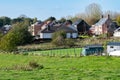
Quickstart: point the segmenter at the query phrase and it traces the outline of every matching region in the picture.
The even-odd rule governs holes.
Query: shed
[[[120,50],[120,42],[109,42],[107,45],[107,53],[109,54],[111,52]]]
[[[88,45],[84,47],[83,46],[82,53],[83,56],[92,55],[101,55],[103,53],[104,49],[102,45],[100,44],[94,44],[92,45]]]

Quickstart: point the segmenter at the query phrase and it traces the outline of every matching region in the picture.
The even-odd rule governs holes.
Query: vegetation
[[[0,27],[4,27],[3,26],[8,24],[9,26],[11,23],[11,19],[8,17],[2,16],[4,17],[0,17]]]
[[[9,52],[13,51],[16,51],[18,45],[22,45],[30,43],[32,41],[32,37],[30,33],[29,33],[27,28],[25,24],[23,23],[19,23],[15,24],[11,30],[12,31],[9,31],[6,35],[1,38],[0,43],[0,49],[3,51],[11,51]]]
[[[85,20],[91,25],[94,24],[99,20],[101,15],[102,15],[102,11],[100,7],[101,6],[95,3],[93,3],[89,5],[86,7],[86,17],[89,17]]]
[[[120,76],[120,68],[119,70],[120,62],[120,58],[118,57],[110,57],[92,56],[85,57],[71,58],[66,58],[54,57],[50,57],[32,56],[15,55],[5,54],[0,54],[0,64],[1,62],[0,69],[0,79],[3,80],[39,80],[75,80],[119,80]],[[34,68],[30,70],[28,69],[31,67],[26,67],[26,70],[17,68],[14,66],[16,65],[20,67],[22,67],[26,65],[28,66],[31,61],[35,61],[35,66],[36,64],[43,65],[43,68]],[[34,66],[34,63],[32,63],[33,64]]]
[[[55,32],[52,36],[52,44],[58,46],[66,46],[70,47],[74,46],[74,40],[72,39],[67,39],[66,37],[66,33],[63,31],[57,31],[59,32]]]
[[[21,23],[14,24],[11,31],[9,32],[15,34],[16,34],[17,38],[16,43],[18,45],[22,45],[26,44],[31,43],[32,39],[32,35],[28,32],[28,27],[26,23],[21,22]]]
[[[120,16],[118,16],[117,19],[117,23],[120,27]]]
[[[60,31],[53,33],[52,38],[52,44],[56,45],[57,46],[63,46],[65,43],[66,33],[63,31]]]
[[[17,43],[16,45],[17,40],[16,42],[16,36],[17,38],[16,34],[12,33],[9,33],[3,37],[2,38],[0,41],[0,50],[5,51],[10,51],[8,52],[15,51],[17,48]]]

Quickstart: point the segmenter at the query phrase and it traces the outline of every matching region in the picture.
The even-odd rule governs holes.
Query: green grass
[[[70,48],[66,49],[56,49],[52,50],[38,51],[30,51],[26,53],[31,54],[42,55],[46,56],[44,55],[50,56],[54,56],[52,55],[57,56],[80,56],[80,54],[82,50],[81,48]]]
[[[0,54],[0,80],[119,80],[120,78],[120,57],[109,57],[103,56],[105,57],[100,56],[96,56],[80,57],[75,58],[75,57],[70,58],[52,57],[48,57],[36,56],[30,55],[26,56],[22,55],[2,54]],[[10,69],[16,65],[25,65],[29,63],[31,61],[35,61],[39,64],[41,64],[45,67],[42,69],[34,69],[30,71],[19,70],[15,69],[16,70]]]

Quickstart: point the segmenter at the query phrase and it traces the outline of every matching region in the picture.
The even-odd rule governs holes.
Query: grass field
[[[0,54],[0,80],[120,80],[120,57],[113,57],[101,56],[97,56],[79,57],[66,58],[56,57],[47,57],[28,55],[20,55],[4,54]],[[31,61],[35,61],[39,64],[43,65],[45,67],[42,69],[37,68],[39,69],[28,70],[18,69],[13,66],[17,65],[22,66],[27,65]]]
[[[47,56],[80,56],[80,54],[82,50],[82,48],[69,48],[67,49],[57,49],[51,50],[37,51],[32,51],[26,52],[29,54],[33,54]]]

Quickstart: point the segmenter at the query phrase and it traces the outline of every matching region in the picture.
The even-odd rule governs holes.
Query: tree
[[[37,22],[38,21],[36,17],[33,19],[33,23]]]
[[[113,21],[116,21],[117,17],[120,16],[120,13],[111,11],[107,11],[103,13],[105,14],[103,15],[108,16],[109,13],[110,17]]]
[[[86,15],[88,23],[91,25],[97,22],[102,14],[102,12],[100,7],[101,6],[95,3],[91,3],[93,4],[88,5],[85,10]]]
[[[52,21],[56,20],[56,18],[51,16],[52,17],[50,17],[44,21]]]
[[[2,26],[9,24],[7,25],[11,24],[11,19],[8,17],[3,16],[1,17],[0,18],[0,27],[4,27]]]
[[[117,19],[117,23],[120,27],[120,16],[118,16]]]
[[[0,43],[0,49],[4,51],[11,51],[9,52],[14,51],[17,49],[17,46],[22,45],[24,45],[30,43],[32,41],[32,37],[30,33],[29,33],[26,25],[22,22],[23,23],[20,23],[14,24],[11,30],[12,31],[9,31],[6,35],[1,38]]]
[[[26,44],[31,43],[32,39],[32,37],[30,33],[28,31],[28,25],[23,22],[15,24],[14,23],[12,30],[9,32],[16,34],[17,38],[17,40],[16,44],[18,45],[22,45]]]
[[[0,27],[3,27],[3,19],[0,19]]]
[[[62,17],[59,21],[58,19],[58,22],[63,23],[67,20],[63,17],[63,19]]]
[[[14,51],[17,49],[16,40],[16,35],[13,33],[9,33],[3,37],[2,38],[0,41],[0,50],[9,52]]]
[[[23,22],[27,24],[29,27],[31,23],[32,24],[34,20],[35,19],[21,17],[16,18],[12,19],[11,23],[14,24]]]

